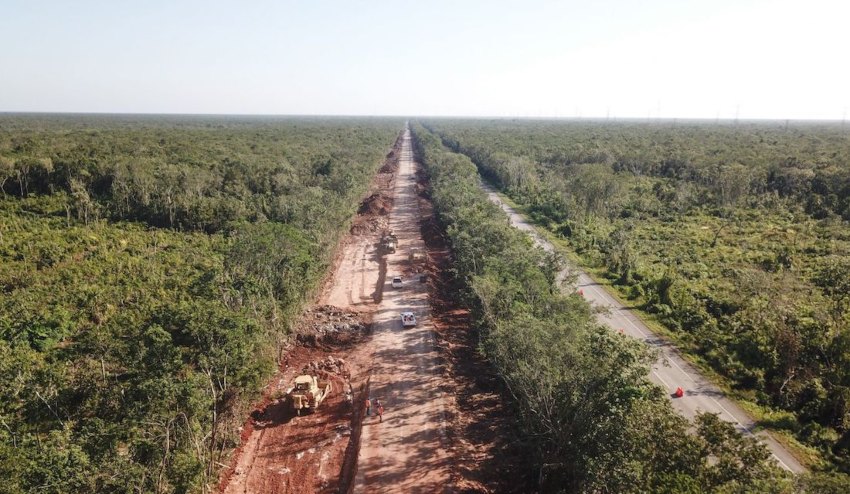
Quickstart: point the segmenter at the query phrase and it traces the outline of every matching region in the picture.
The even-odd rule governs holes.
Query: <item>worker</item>
[[[379,423],[382,422],[382,414],[383,416],[384,409],[383,405],[380,400],[377,400],[376,402],[378,417],[379,415]]]

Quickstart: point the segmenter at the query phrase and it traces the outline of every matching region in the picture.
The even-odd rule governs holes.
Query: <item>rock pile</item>
[[[325,359],[308,363],[302,370],[302,374],[319,374],[320,372],[324,372],[341,376],[347,379],[350,374],[346,363],[344,359],[331,356],[325,357]]]
[[[326,305],[315,307],[306,311],[298,330],[297,339],[302,344],[314,345],[325,339],[337,340],[341,336],[364,334],[369,327],[361,321],[360,317],[357,313],[346,311],[334,306]]]

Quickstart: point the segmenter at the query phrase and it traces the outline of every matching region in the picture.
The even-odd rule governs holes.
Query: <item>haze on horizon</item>
[[[78,2],[5,0],[0,18],[0,112],[64,112],[364,115],[536,116],[540,117],[845,119],[850,105],[850,65],[846,61],[850,2],[839,0],[718,0],[710,2],[685,0],[517,1],[280,1],[155,1],[132,3],[84,0]]]

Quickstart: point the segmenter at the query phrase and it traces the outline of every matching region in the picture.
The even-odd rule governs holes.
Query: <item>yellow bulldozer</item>
[[[295,377],[294,386],[287,393],[288,400],[296,414],[300,415],[303,410],[315,412],[325,398],[329,395],[332,390],[332,385],[330,381],[324,381],[313,375],[306,374]]]

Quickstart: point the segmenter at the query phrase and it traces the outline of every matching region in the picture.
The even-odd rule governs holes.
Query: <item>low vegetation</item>
[[[217,471],[227,452],[234,447],[249,405],[272,372],[293,319],[325,271],[335,245],[400,128],[402,121],[187,117],[2,116],[0,124],[0,412],[0,492],[203,492],[214,486]]]
[[[508,394],[515,400],[529,457],[546,491],[587,492],[788,492],[810,489],[816,481],[823,492],[841,492],[840,481],[828,476],[792,480],[777,468],[765,447],[751,438],[741,436],[730,425],[709,414],[698,416],[692,435],[689,423],[673,411],[663,391],[647,380],[654,356],[640,343],[599,326],[589,305],[578,295],[564,295],[555,283],[558,261],[532,245],[528,237],[510,226],[501,210],[489,201],[480,188],[477,168],[467,156],[447,150],[436,135],[421,126],[414,125],[416,149],[431,180],[433,202],[450,241],[459,278],[466,283],[466,300],[481,328],[481,349],[504,381]]]
[[[727,379],[740,395],[761,407],[765,426],[782,429],[819,452],[824,460],[819,469],[850,472],[850,351],[850,311],[847,281],[850,277],[850,131],[839,124],[760,124],[717,125],[689,122],[669,122],[661,124],[589,122],[441,121],[427,122],[448,147],[469,157],[485,177],[525,208],[538,223],[565,239],[588,267],[601,269],[620,293],[662,322],[680,347]]]

